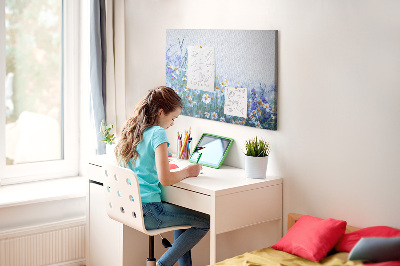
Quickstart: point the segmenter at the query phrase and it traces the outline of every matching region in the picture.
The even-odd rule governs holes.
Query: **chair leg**
[[[156,259],[154,257],[154,236],[149,236],[149,257],[147,259],[147,266],[155,266],[156,264]]]

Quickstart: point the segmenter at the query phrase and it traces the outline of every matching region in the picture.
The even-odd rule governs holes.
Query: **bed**
[[[288,216],[288,230],[286,235],[280,240],[275,245],[236,256],[217,263],[211,266],[286,266],[291,266],[295,265],[304,266],[311,266],[324,265],[328,266],[353,265],[396,266],[400,266],[400,246],[396,244],[386,247],[382,250],[375,248],[373,252],[365,249],[365,244],[362,248],[357,248],[360,244],[360,239],[365,238],[374,240],[379,238],[385,241],[390,240],[400,241],[400,230],[398,229],[385,226],[376,226],[363,229],[348,225],[345,221],[330,219],[323,219],[303,214],[290,213]],[[378,260],[379,262],[364,264],[365,256],[371,256],[376,253],[374,260]],[[361,256],[356,252],[363,251]],[[359,257],[364,259],[356,259]],[[389,251],[390,254],[385,254]]]

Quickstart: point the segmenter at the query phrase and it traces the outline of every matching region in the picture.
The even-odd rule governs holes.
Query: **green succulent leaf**
[[[270,151],[270,143],[262,139],[257,138],[257,135],[255,138],[247,140],[245,143],[246,152],[245,155],[255,157],[265,157],[269,155]]]

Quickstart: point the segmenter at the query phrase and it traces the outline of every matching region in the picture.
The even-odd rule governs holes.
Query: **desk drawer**
[[[216,233],[218,234],[260,223],[265,222],[282,219],[282,185],[275,185],[241,192],[239,193],[234,193],[222,196],[216,198]]]
[[[210,214],[212,205],[211,200],[211,196],[195,192],[180,188],[172,186],[162,187],[162,200],[167,202],[198,211],[205,213]]]

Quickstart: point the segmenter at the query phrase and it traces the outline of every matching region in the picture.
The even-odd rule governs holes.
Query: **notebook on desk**
[[[169,158],[169,168],[171,172],[175,172],[176,171],[181,170],[186,167],[190,163],[186,160],[182,160],[174,158]]]
[[[179,169],[180,168],[177,164],[171,163],[170,162],[169,167],[170,171],[175,171]]]

